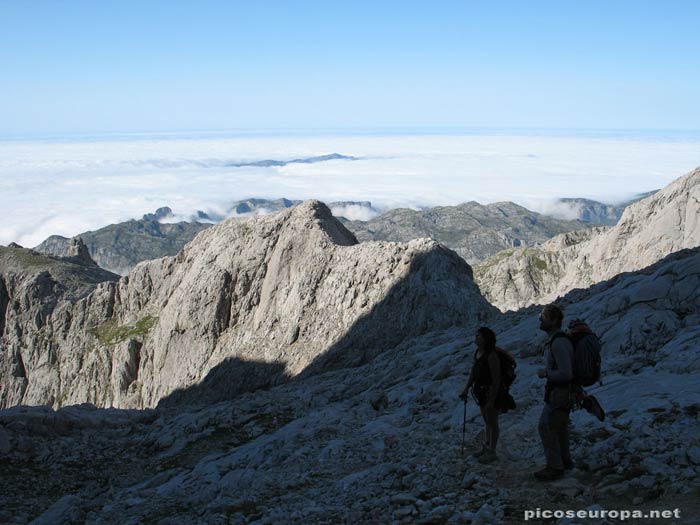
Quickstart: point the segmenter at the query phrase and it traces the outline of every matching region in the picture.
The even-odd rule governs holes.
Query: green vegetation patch
[[[8,248],[2,247],[2,251],[0,254],[4,256],[8,256],[11,260],[14,259],[15,263],[20,265],[21,267],[44,268],[48,268],[55,264],[55,261],[46,256],[37,253],[33,253],[27,250],[20,248]]]
[[[533,257],[533,264],[535,268],[541,271],[545,271],[547,268],[547,264],[544,260],[537,257]]]
[[[157,317],[148,315],[138,320],[134,325],[119,325],[118,321],[114,318],[106,321],[93,329],[92,332],[97,338],[101,344],[112,345],[120,343],[128,339],[145,336],[155,324]]]
[[[516,248],[510,248],[498,252],[480,263],[473,266],[473,270],[478,274],[482,274],[490,268],[508,257],[512,256],[515,252]]]
[[[492,258],[495,262],[501,261],[502,260],[513,255],[514,254],[516,249],[514,248],[509,248],[511,249],[506,249],[496,253]]]

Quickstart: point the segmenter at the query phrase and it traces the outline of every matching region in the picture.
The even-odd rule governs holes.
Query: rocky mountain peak
[[[14,369],[20,361],[26,373],[0,391],[0,405],[92,403],[98,406],[135,407],[207,402],[227,398],[304,375],[366,363],[408,338],[435,328],[480,323],[495,312],[481,296],[469,266],[458,255],[430,239],[418,239],[406,243],[382,242],[359,243],[322,201],[309,200],[275,214],[226,220],[199,233],[175,256],[142,262],[118,282],[101,283],[85,298],[71,303],[58,294],[52,295],[53,308],[46,311],[39,326],[34,323],[33,309],[8,311],[7,325],[14,327],[2,341],[12,348]],[[10,289],[8,301],[14,301],[15,288]],[[44,297],[37,288],[37,305]]]
[[[159,208],[153,213],[144,214],[142,220],[151,221],[158,221],[165,218],[172,217],[173,215],[172,209],[166,206]]]
[[[669,235],[668,241],[672,243],[670,252],[697,245],[698,223],[700,219],[700,167],[677,179],[658,192],[627,207],[623,213],[618,224],[621,234],[628,235],[634,232],[646,231],[659,234],[664,233],[668,230]],[[675,231],[684,233],[679,236]]]
[[[90,254],[89,249],[80,237],[76,237],[71,239],[69,244],[68,255],[70,257],[88,264],[96,265]]]
[[[305,222],[312,219],[320,229],[328,235],[328,238],[337,245],[348,246],[358,244],[358,241],[354,234],[343,225],[338,219],[334,217],[329,207],[319,200],[306,200],[291,209],[290,219]]]

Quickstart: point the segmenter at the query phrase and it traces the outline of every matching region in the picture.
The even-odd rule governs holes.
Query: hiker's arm
[[[460,394],[459,398],[463,398],[467,395],[468,391],[472,384],[474,379],[473,374],[474,376],[474,370],[473,366],[470,372],[469,377],[466,385]]]
[[[474,382],[474,363],[472,363],[472,367],[469,371],[469,379],[467,379],[467,384],[459,395],[460,398],[464,399],[469,391],[469,390]]]
[[[488,360],[491,378],[491,387],[489,391],[489,397],[487,403],[487,408],[494,408],[496,400],[500,388],[501,376],[501,366],[500,359],[496,353],[496,351],[491,351],[489,355]]]
[[[476,365],[477,361],[475,357],[471,367],[468,382],[468,387],[471,387],[475,383],[477,379],[476,374],[477,367]]]
[[[561,383],[570,382],[573,378],[573,367],[572,362],[573,352],[573,348],[569,340],[562,337],[559,337],[552,342],[551,351],[553,355],[557,368],[553,369],[548,368],[546,372],[548,380]]]

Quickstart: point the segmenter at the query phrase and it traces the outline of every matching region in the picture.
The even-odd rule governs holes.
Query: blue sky
[[[449,2],[252,2],[8,1],[0,1],[0,134],[237,129],[402,128],[467,128],[490,127],[671,129],[698,129],[700,120],[700,39],[698,33],[700,2],[589,1]]]

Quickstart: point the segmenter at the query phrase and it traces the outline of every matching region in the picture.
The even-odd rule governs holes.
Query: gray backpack
[[[565,337],[569,339],[572,344],[574,350],[573,355],[573,370],[574,376],[573,383],[586,387],[594,384],[600,381],[601,369],[602,362],[601,355],[602,346],[599,339],[583,321],[576,320],[569,324],[569,333],[558,333],[553,337]]]

